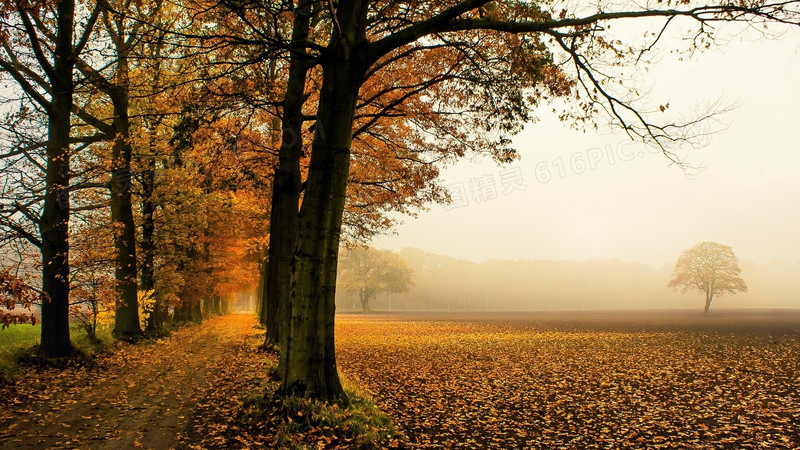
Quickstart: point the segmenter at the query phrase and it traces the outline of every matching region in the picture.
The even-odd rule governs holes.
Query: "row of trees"
[[[70,355],[69,316],[113,308],[114,334],[123,340],[141,336],[139,297],[155,298],[144,328],[158,332],[166,319],[193,320],[225,310],[225,298],[257,281],[260,268],[281,269],[279,264],[266,265],[268,240],[283,241],[280,230],[292,230],[292,216],[280,212],[300,200],[278,196],[278,206],[269,212],[274,185],[287,189],[281,164],[291,146],[293,150],[292,190],[307,173],[310,111],[305,94],[296,98],[295,110],[281,83],[293,75],[287,50],[277,44],[292,20],[293,5],[264,5],[258,25],[276,36],[248,41],[246,34],[258,32],[238,5],[167,5],[161,2],[130,3],[13,3],[3,4],[3,50],[0,65],[9,96],[4,99],[2,212],[0,222],[9,293],[22,284],[39,297],[43,323],[40,353],[52,357]],[[385,211],[408,212],[429,202],[446,200],[445,192],[433,183],[439,169],[407,148],[408,123],[392,120],[387,124],[376,120],[398,92],[376,85],[374,97],[362,107],[365,119],[359,146],[361,166],[351,171],[351,202],[344,217],[351,240],[363,239],[392,224]],[[308,66],[302,75],[305,83],[319,82]],[[16,296],[7,304],[31,307],[26,298]],[[270,303],[268,330],[276,330],[274,308]],[[285,271],[277,271],[277,279],[289,281]],[[3,314],[7,320],[18,320],[20,315]],[[269,228],[271,214],[280,226]],[[283,122],[297,125],[281,132]],[[270,252],[285,253],[278,244]],[[391,128],[378,135],[379,127]]]
[[[69,312],[97,314],[102,309],[112,309],[114,334],[120,339],[134,339],[142,334],[139,293],[154,293],[145,328],[157,332],[168,318],[191,320],[225,311],[226,298],[256,280],[257,257],[267,242],[263,234],[268,206],[257,178],[244,175],[237,167],[252,160],[250,170],[266,173],[268,163],[253,159],[255,149],[243,142],[232,145],[229,135],[245,123],[237,112],[205,105],[208,93],[186,61],[193,52],[164,38],[180,26],[173,17],[176,12],[160,2],[114,3],[60,1],[56,2],[3,2],[0,63],[7,96],[3,100],[2,207],[0,223],[7,274],[16,280],[25,279],[29,288],[39,293],[42,322],[41,355],[56,357],[72,353],[69,332]],[[192,55],[200,62],[206,56]]]
[[[279,347],[281,392],[334,400],[345,399],[336,368],[334,341],[334,299],[341,239],[363,239],[391,224],[386,211],[410,212],[428,202],[446,200],[447,195],[435,182],[439,165],[471,153],[489,153],[502,162],[516,157],[510,141],[541,104],[556,99],[563,121],[595,127],[595,118],[608,117],[630,135],[659,146],[668,158],[678,161],[670,146],[693,137],[696,121],[716,111],[707,111],[684,122],[639,98],[635,85],[623,83],[674,22],[693,28],[688,52],[713,44],[717,23],[799,23],[800,2],[661,2],[657,8],[616,4],[591,6],[524,1],[455,0],[449,1],[300,0],[283,2],[195,1],[180,3],[77,0],[5,1],[0,4],[1,70],[14,93],[4,100],[3,215],[4,242],[14,242],[24,254],[40,254],[39,281],[43,298],[41,351],[51,357],[70,353],[67,315],[78,261],[72,244],[77,230],[105,230],[114,267],[117,336],[138,336],[136,289],[155,289],[161,313],[168,310],[167,293],[172,293],[176,314],[196,315],[202,304],[257,275],[256,261],[261,261],[261,316],[267,327],[267,340]],[[625,42],[611,32],[611,23],[627,19],[643,19],[644,38]]]

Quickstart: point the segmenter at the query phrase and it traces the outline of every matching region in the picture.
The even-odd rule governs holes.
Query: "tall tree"
[[[326,399],[342,399],[343,393],[336,369],[334,337],[335,282],[356,112],[361,87],[378,66],[398,63],[413,56],[419,48],[434,45],[465,50],[479,70],[452,84],[465,89],[490,88],[493,72],[509,66],[490,64],[498,60],[509,62],[539,53],[561,52],[574,69],[571,94],[577,96],[577,113],[564,115],[584,120],[603,108],[628,134],[659,144],[670,158],[666,145],[684,139],[687,128],[669,122],[660,125],[649,120],[636,104],[611,90],[615,81],[596,68],[592,59],[602,54],[628,63],[639,56],[638,50],[604,34],[610,21],[646,17],[663,19],[665,28],[677,17],[689,18],[698,25],[698,37],[707,36],[709,23],[720,21],[799,23],[798,2],[716,4],[658,9],[633,8],[629,10],[584,12],[584,9],[549,11],[537,3],[470,0],[442,4],[438,2],[388,3],[359,0],[343,0],[329,4],[330,35],[326,42],[309,43],[306,48],[315,51],[322,73],[308,176],[298,218],[298,230],[290,299],[289,344],[285,349],[287,362],[281,391]],[[489,133],[498,132],[502,144],[526,118],[531,105],[522,90],[506,85],[493,91],[483,111]],[[563,64],[528,64],[531,87],[546,85]],[[522,52],[505,35],[521,36]]]
[[[291,265],[295,247],[302,179],[300,163],[303,156],[303,106],[306,99],[305,87],[308,73],[314,64],[303,52],[293,52],[290,57],[285,93],[282,103],[281,141],[278,153],[278,163],[274,176],[270,218],[270,241],[266,263],[266,277],[264,281],[264,300],[263,307],[266,329],[266,343],[281,344],[282,349],[291,345],[287,331],[290,311],[288,302],[291,286]],[[291,40],[291,45],[302,46],[308,41],[313,13],[312,7],[319,4],[312,1],[300,0],[295,9]],[[285,367],[284,352],[279,363],[281,368]]]
[[[715,295],[734,294],[738,292],[747,292],[747,287],[740,275],[741,271],[736,257],[731,247],[714,242],[701,242],[682,253],[677,262],[674,271],[673,278],[667,286],[683,293],[690,291],[697,291],[705,294],[705,301],[704,314],[708,314],[711,303]]]
[[[40,246],[42,261],[42,288],[43,294],[40,354],[51,357],[68,356],[73,350],[69,335],[69,244],[71,139],[74,86],[74,69],[76,60],[88,42],[98,16],[99,8],[89,5],[76,17],[76,1],[62,0],[57,2],[2,2],[1,7],[3,56],[0,60],[0,69],[14,80],[24,94],[46,118],[46,129],[44,176],[45,182],[41,213],[31,219],[38,225],[40,239],[34,240]],[[83,20],[83,30],[77,22]]]
[[[116,251],[115,266],[115,276],[119,299],[115,311],[114,335],[121,339],[133,339],[141,334],[138,313],[138,278],[136,248],[136,226],[134,221],[132,192],[133,175],[131,167],[132,155],[130,104],[135,91],[131,84],[131,59],[136,44],[143,42],[141,31],[146,21],[154,22],[160,13],[160,2],[133,5],[129,2],[108,2],[101,11],[103,37],[95,40],[102,42],[107,39],[109,46],[106,53],[107,57],[99,61],[106,70],[96,69],[88,61],[97,58],[77,59],[76,66],[86,79],[106,96],[112,107],[110,123],[96,121],[93,125],[112,137],[109,167],[110,178],[109,187],[111,195],[110,207],[114,231],[113,238]]]

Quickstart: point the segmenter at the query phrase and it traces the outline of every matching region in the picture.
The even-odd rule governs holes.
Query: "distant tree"
[[[372,311],[368,303],[377,293],[405,293],[414,282],[412,270],[402,258],[394,252],[366,247],[358,247],[343,253],[340,265],[340,274],[339,281],[341,288],[350,293],[357,293],[364,312]]]
[[[708,314],[710,305],[715,295],[732,294],[739,292],[747,292],[747,287],[744,281],[740,276],[741,270],[736,257],[731,247],[714,242],[702,242],[683,252],[676,264],[674,272],[674,277],[667,285],[679,292],[685,293],[691,290],[705,293],[706,298],[704,313]]]

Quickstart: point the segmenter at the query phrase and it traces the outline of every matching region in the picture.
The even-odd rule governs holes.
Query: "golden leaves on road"
[[[183,434],[196,403],[207,396],[206,392],[214,387],[217,369],[229,362],[228,349],[237,345],[247,333],[253,333],[254,319],[248,315],[242,316],[231,315],[216,318],[200,325],[182,328],[166,338],[137,345],[119,343],[113,352],[96,358],[96,367],[73,367],[61,370],[24,367],[14,384],[4,386],[0,395],[0,441],[15,447],[23,446],[40,448],[64,446],[90,448],[105,445],[121,448],[140,446],[147,448],[171,448],[186,440]]]
[[[537,326],[531,322],[415,320],[411,321],[342,317],[337,323],[338,360],[344,373],[375,394],[377,403],[413,441],[424,447],[471,447],[478,446],[570,448],[599,447],[748,447],[795,448],[800,446],[800,338],[796,330],[775,338],[765,333],[691,330],[675,331],[640,331],[633,329],[581,329],[559,325]]]

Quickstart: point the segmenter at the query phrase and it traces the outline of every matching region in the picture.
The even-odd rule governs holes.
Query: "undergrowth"
[[[271,390],[263,395],[246,399],[243,406],[243,425],[272,435],[271,444],[279,448],[306,448],[311,447],[368,449],[373,448],[408,448],[408,440],[394,425],[391,419],[377,408],[368,394],[352,383],[345,382],[345,390],[349,401],[346,406],[298,397],[283,397],[276,394]]]

